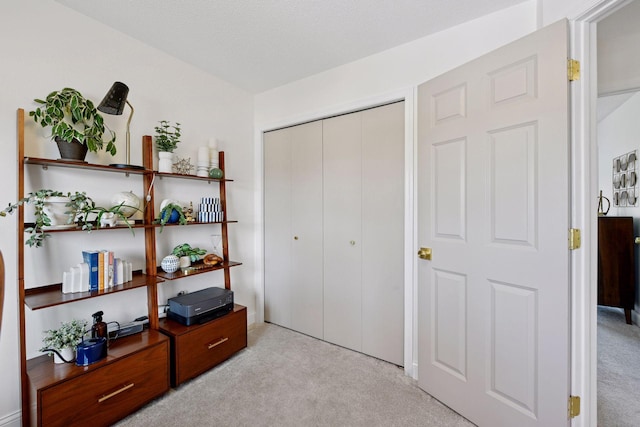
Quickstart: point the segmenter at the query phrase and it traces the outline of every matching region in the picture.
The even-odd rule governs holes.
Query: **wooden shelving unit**
[[[101,291],[63,294],[60,283],[25,287],[25,235],[24,206],[20,206],[17,213],[19,228],[17,243],[20,345],[20,357],[23,425],[68,425],[82,422],[94,425],[109,425],[167,391],[170,385],[170,375],[175,372],[175,359],[171,356],[176,351],[174,328],[163,319],[161,329],[158,317],[158,285],[164,281],[220,270],[224,270],[225,288],[230,289],[230,269],[242,263],[229,260],[227,225],[238,221],[226,220],[216,223],[191,223],[187,226],[219,225],[221,229],[224,261],[221,265],[199,270],[189,270],[168,274],[159,269],[156,254],[156,234],[160,225],[155,222],[153,182],[155,178],[166,179],[188,179],[219,184],[222,209],[226,213],[226,183],[233,180],[160,173],[153,170],[153,142],[150,136],[143,137],[143,169],[125,168],[72,161],[25,157],[24,110],[20,108],[17,113],[17,133],[18,169],[18,200],[25,196],[25,174],[37,172],[32,165],[41,166],[45,171],[51,168],[64,168],[141,176],[142,193],[148,196],[142,222],[108,228],[94,227],[95,231],[105,232],[130,228],[144,230],[145,269],[134,273],[133,281]],[[139,334],[110,342],[108,357],[89,366],[78,367],[73,364],[55,365],[47,355],[27,360],[26,337],[26,309],[40,310],[139,288],[146,288],[149,329]],[[231,322],[235,346],[225,346],[225,358],[246,345],[246,308],[237,305],[233,316],[211,329],[217,333],[224,332],[227,323]],[[79,227],[47,230],[47,233],[81,232]],[[220,168],[224,170],[224,153],[220,152]],[[213,366],[210,360],[203,365]],[[206,329],[194,327],[193,331]]]

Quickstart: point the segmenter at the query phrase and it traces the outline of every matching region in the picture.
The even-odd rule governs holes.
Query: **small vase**
[[[54,362],[55,364],[59,364],[68,362],[72,362],[74,359],[74,348],[72,347],[66,347],[58,351],[65,360],[63,360],[59,357],[57,353],[53,353],[54,355]]]
[[[158,172],[165,173],[171,173],[173,164],[173,153],[169,152],[158,152],[159,159],[158,166]]]

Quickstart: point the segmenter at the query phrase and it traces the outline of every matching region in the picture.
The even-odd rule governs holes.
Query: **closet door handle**
[[[355,240],[351,240],[349,243],[351,244],[349,245],[355,246],[356,243]]]

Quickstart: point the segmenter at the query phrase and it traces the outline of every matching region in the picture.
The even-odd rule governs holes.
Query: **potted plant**
[[[173,248],[172,254],[180,259],[180,267],[184,268],[190,266],[192,262],[198,261],[202,256],[206,254],[206,250],[195,247],[191,247],[188,243],[183,243]]]
[[[108,208],[99,207],[85,192],[70,192],[64,193],[59,191],[47,189],[41,189],[29,193],[17,202],[9,204],[4,210],[0,211],[0,216],[4,217],[8,214],[13,214],[21,205],[32,204],[35,209],[35,222],[24,229],[30,236],[24,243],[32,247],[41,247],[46,237],[51,236],[45,231],[49,228],[67,226],[80,226],[84,231],[93,231],[95,221],[99,225],[102,217],[108,213],[112,213],[125,222],[133,232],[127,216],[123,213],[138,207],[126,206],[122,203]],[[52,202],[60,206],[56,209],[49,207]]]
[[[75,346],[83,339],[88,321],[75,319],[68,322],[61,322],[59,329],[46,330],[43,342],[43,346],[39,351],[53,353],[55,363],[72,362],[74,357]]]
[[[112,155],[116,155],[115,134],[105,124],[102,116],[92,102],[75,89],[69,88],[63,88],[62,90],[51,92],[45,100],[35,99],[34,101],[41,106],[29,112],[30,116],[43,127],[51,126],[51,138],[57,142],[60,153],[62,159],[84,160],[87,151],[96,152],[104,148]],[[103,140],[104,134],[108,131],[108,138]]]
[[[173,126],[170,121],[160,120],[160,125],[155,127],[156,136],[155,137],[155,142],[159,157],[158,170],[159,172],[168,173],[172,173],[173,157],[173,152],[177,147],[177,145],[180,141],[181,134],[180,123],[176,122]]]
[[[168,223],[178,223],[182,225],[187,224],[187,220],[184,212],[184,208],[175,202],[168,201],[162,203],[160,212],[156,222],[161,225],[161,232],[162,232],[164,225]]]

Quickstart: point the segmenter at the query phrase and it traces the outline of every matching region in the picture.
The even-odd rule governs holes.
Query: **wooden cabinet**
[[[635,297],[635,285],[636,281],[634,231],[633,217],[598,217],[598,305],[617,307],[623,308],[625,312],[626,322],[632,324],[631,311],[634,307]]]
[[[149,331],[142,334],[127,337],[113,342],[107,358],[88,367],[78,367],[72,364],[53,364],[48,356],[42,356],[29,360],[28,365],[32,406],[32,425],[43,426],[64,426],[77,425],[108,426],[169,390],[169,339],[156,331]]]
[[[212,368],[247,346],[247,321],[246,308],[236,304],[232,312],[222,317],[200,325],[185,326],[167,319],[160,320],[160,330],[171,338],[171,385],[175,387],[188,380]]]
[[[398,364],[403,364],[404,318],[404,103],[400,102],[358,112],[339,116],[265,133],[265,320]]]

